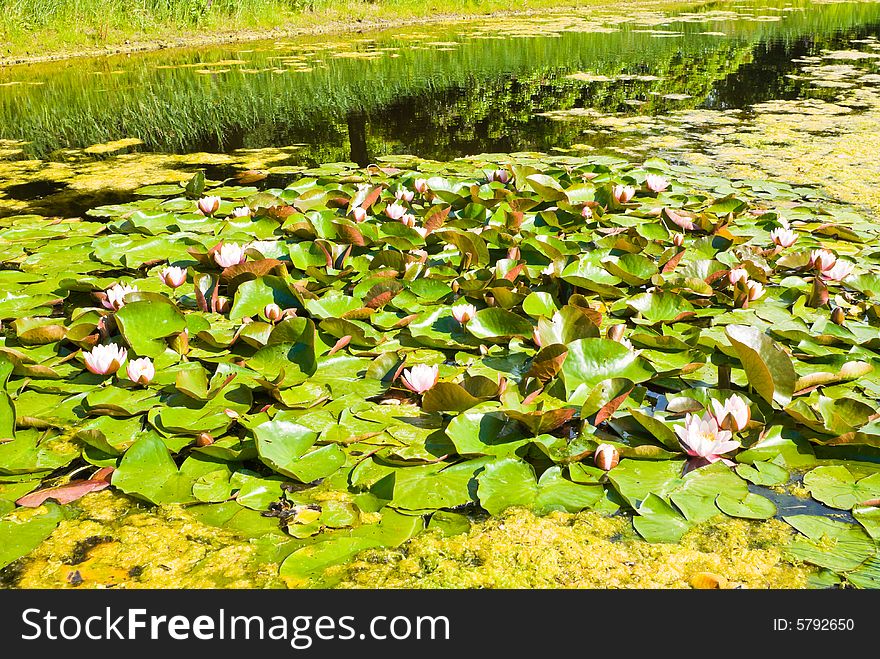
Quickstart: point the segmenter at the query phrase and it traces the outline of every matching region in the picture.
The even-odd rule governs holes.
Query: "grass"
[[[92,0],[2,0],[0,16],[0,59],[30,58],[110,48],[130,47],[144,42],[181,40],[194,42],[221,41],[252,32],[271,30],[289,32],[301,29],[318,32],[351,29],[352,24],[414,20],[438,16],[461,16],[601,4],[609,4],[607,0]]]

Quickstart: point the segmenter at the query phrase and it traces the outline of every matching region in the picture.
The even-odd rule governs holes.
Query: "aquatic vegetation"
[[[767,520],[779,514],[798,532],[788,556],[821,567],[853,586],[874,584],[877,451],[877,265],[870,255],[878,228],[852,210],[805,189],[780,183],[727,180],[713,172],[652,159],[636,164],[620,158],[555,156],[521,153],[436,162],[401,156],[364,169],[336,162],[292,175],[285,186],[259,185],[266,177],[246,171],[248,180],[210,180],[199,172],[186,182],[142,187],[133,202],[94,207],[83,220],[58,222],[30,216],[7,218],[0,229],[5,265],[0,311],[6,334],[0,353],[5,395],[0,401],[0,504],[4,565],[26,556],[60,525],[67,509],[107,487],[154,506],[185,505],[193,520],[255,541],[290,587],[315,584],[362,551],[399,547],[425,531],[461,528],[480,509],[494,516],[519,506],[536,513],[627,513],[616,520],[650,543],[676,543],[714,517]],[[852,512],[849,520],[778,512],[771,486],[785,485],[796,470],[818,506]],[[781,227],[796,233],[797,242],[780,251],[770,234]],[[22,499],[43,506],[22,514]]]

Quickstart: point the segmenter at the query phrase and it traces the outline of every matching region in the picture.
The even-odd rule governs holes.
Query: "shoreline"
[[[151,52],[192,47],[204,47],[278,39],[314,36],[352,34],[381,31],[401,27],[454,23],[495,18],[541,16],[557,14],[587,8],[598,10],[617,8],[635,3],[642,7],[663,7],[701,4],[700,0],[690,3],[662,0],[625,0],[621,3],[580,1],[575,0],[558,6],[481,12],[458,12],[419,16],[365,19],[355,18],[348,22],[334,18],[322,23],[307,23],[297,26],[267,29],[247,28],[230,31],[211,31],[207,34],[200,34],[194,30],[166,38],[128,39],[122,42],[99,46],[72,46],[67,50],[36,55],[12,55],[0,56],[0,68],[77,59]]]

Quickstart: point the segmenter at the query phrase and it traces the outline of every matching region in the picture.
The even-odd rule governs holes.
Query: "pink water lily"
[[[634,197],[636,190],[633,186],[615,185],[612,191],[612,194],[614,198],[618,203],[623,204],[627,203]]]
[[[487,180],[490,182],[496,181],[504,184],[508,183],[511,177],[510,172],[504,169],[496,169],[487,176]]]
[[[86,367],[91,373],[98,375],[108,375],[117,372],[127,358],[127,350],[115,344],[108,345],[97,345],[89,352],[84,352],[83,356]]]
[[[782,248],[786,248],[791,246],[798,240],[798,235],[793,231],[787,228],[775,228],[770,233],[770,237],[774,244]]]
[[[207,196],[198,200],[197,204],[199,211],[205,215],[210,216],[214,214],[219,208],[221,201],[220,197],[214,196]]]
[[[734,464],[722,455],[740,447],[739,442],[732,439],[731,431],[721,429],[713,415],[707,412],[702,417],[692,414],[687,414],[683,426],[677,424],[674,428],[683,449],[689,456],[702,459],[710,463],[721,461],[729,465]]]
[[[722,403],[714,399],[711,400],[711,412],[719,427],[724,430],[729,430],[735,432],[741,432],[748,424],[751,418],[750,408],[746,400],[735,393]]]
[[[146,357],[129,361],[126,369],[126,373],[129,379],[141,385],[147,385],[152,381],[155,376],[155,368],[153,362]]]
[[[823,249],[811,251],[809,262],[809,267],[816,269],[821,273],[831,270],[835,265],[837,261],[836,255],[831,251]]]
[[[416,224],[416,220],[415,215],[410,213],[406,213],[400,218],[399,218],[402,223],[407,227],[414,228]]]
[[[463,325],[473,318],[476,313],[476,307],[472,304],[460,304],[452,307],[452,313],[454,317],[459,323]]]
[[[171,288],[176,289],[185,283],[187,278],[187,269],[175,266],[168,266],[168,267],[161,269],[158,274],[161,281]]]
[[[431,389],[437,383],[439,376],[439,367],[436,365],[418,364],[409,369],[405,369],[401,378],[402,384],[415,393],[421,394]]]
[[[842,260],[838,260],[831,268],[820,273],[820,276],[824,279],[830,281],[841,281],[848,277],[853,272],[854,266],[852,263]]]
[[[594,454],[594,464],[600,469],[604,471],[609,471],[619,464],[620,456],[618,450],[612,445],[603,443],[596,447]]]
[[[224,243],[214,254],[214,259],[217,264],[223,268],[225,268],[242,263],[245,259],[244,249],[238,243]]]
[[[684,234],[678,233],[674,233],[672,239],[673,244],[677,247],[682,247],[684,243]]]
[[[406,208],[402,205],[396,202],[395,202],[385,208],[385,212],[386,216],[393,220],[398,220],[402,218],[406,213]]]
[[[124,306],[124,296],[130,293],[138,290],[136,286],[121,283],[117,283],[105,291],[105,298],[102,302],[104,307],[111,310],[117,310]]]
[[[428,183],[426,179],[422,178],[417,178],[414,182],[414,189],[421,194],[426,193],[429,189]]]
[[[760,283],[756,281],[747,281],[748,299],[750,301],[754,301],[760,298],[764,295],[765,291],[764,286]]]
[[[361,207],[357,207],[352,210],[352,216],[355,222],[360,223],[366,220],[367,216],[367,211]]]
[[[264,307],[263,314],[265,318],[271,322],[276,322],[282,318],[283,312],[278,304],[273,303],[269,303]]]
[[[396,199],[408,202],[412,201],[414,197],[414,191],[403,188],[399,188],[395,193]]]
[[[748,279],[748,271],[744,268],[734,268],[729,271],[728,276],[729,281],[732,285],[736,285],[740,281],[746,282]]]
[[[666,190],[669,186],[669,181],[663,176],[652,174],[648,174],[645,181],[645,186],[652,192],[658,193]]]
[[[593,212],[589,205],[584,205],[581,211],[581,213],[582,217],[586,219],[591,219],[593,216]]]

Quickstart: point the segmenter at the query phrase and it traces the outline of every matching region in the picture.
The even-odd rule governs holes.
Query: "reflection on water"
[[[679,110],[743,108],[764,101],[822,94],[792,76],[798,58],[846,46],[851,40],[877,34],[880,4],[770,2],[712,4],[670,15],[654,12],[620,15],[610,11],[524,19],[482,20],[451,27],[387,32],[332,41],[314,39],[98,59],[93,61],[10,68],[0,73],[0,138],[26,140],[25,155],[59,158],[58,149],[82,148],[127,137],[139,138],[145,151],[173,153],[224,152],[247,148],[302,144],[287,164],[351,161],[364,165],[384,155],[406,153],[442,160],[481,152],[542,151],[579,144],[602,148],[606,141],[589,126],[591,116],[651,116]],[[567,113],[567,121],[557,121],[559,112]]]

